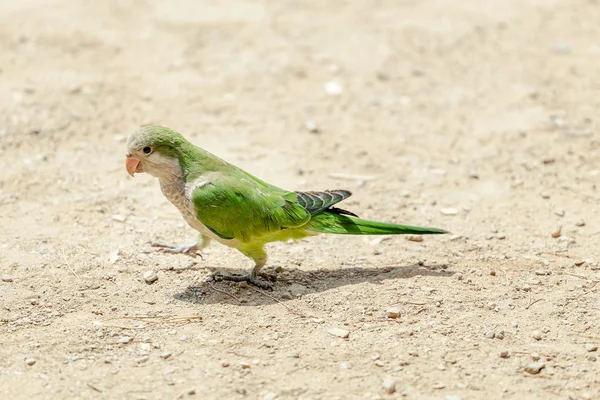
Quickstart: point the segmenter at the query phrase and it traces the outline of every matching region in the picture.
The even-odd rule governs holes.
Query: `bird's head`
[[[179,161],[181,145],[185,146],[186,140],[178,133],[166,127],[152,125],[139,128],[130,135],[127,142],[126,165],[127,172],[133,177],[135,173],[141,173],[145,172],[160,179],[181,176],[183,172]]]

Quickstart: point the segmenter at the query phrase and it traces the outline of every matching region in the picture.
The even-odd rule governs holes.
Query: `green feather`
[[[444,234],[448,232],[442,229],[395,224],[361,219],[326,211],[312,217],[306,228],[307,230],[321,233],[342,234],[369,235],[408,234],[417,234],[421,235],[430,234]]]

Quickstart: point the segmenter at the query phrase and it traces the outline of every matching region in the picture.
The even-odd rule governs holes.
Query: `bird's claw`
[[[218,275],[214,277],[222,280],[237,282],[246,282],[257,287],[261,289],[268,290],[273,290],[273,284],[267,281],[259,278],[259,276],[248,273],[250,274],[238,275]],[[261,272],[260,276],[266,279],[270,280],[275,281],[275,276],[262,273]]]
[[[199,256],[202,260],[203,258],[201,251],[200,253],[200,248],[197,243],[195,243],[188,245],[171,245],[159,242],[152,242],[150,246],[156,248],[159,252],[175,254],[184,254],[195,258]]]
[[[277,280],[277,275],[271,274],[264,272],[260,272],[258,275],[267,281],[272,282],[276,282]]]

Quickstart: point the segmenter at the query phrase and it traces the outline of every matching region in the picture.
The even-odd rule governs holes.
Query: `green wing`
[[[285,229],[298,227],[306,224],[311,218],[311,214],[298,203],[296,194],[269,185],[251,176],[243,177],[227,175],[217,178],[194,189],[191,195],[197,218],[210,230],[223,239],[237,239],[243,242],[248,242],[253,237],[260,236]]]

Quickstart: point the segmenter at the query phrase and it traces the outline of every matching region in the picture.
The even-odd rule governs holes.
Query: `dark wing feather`
[[[327,209],[327,211],[333,213],[343,215],[347,215],[352,216],[358,218],[358,215],[350,211],[343,209],[335,207],[330,207],[332,208]]]
[[[312,215],[315,215],[325,210],[338,214],[342,214],[356,216],[356,215],[349,211],[333,207],[332,206],[351,196],[352,192],[345,190],[327,190],[325,191],[311,191],[303,192],[297,191],[296,193],[298,203]]]

